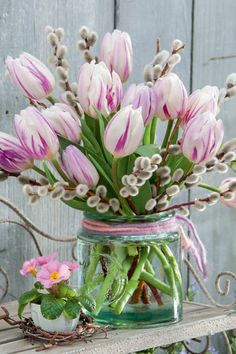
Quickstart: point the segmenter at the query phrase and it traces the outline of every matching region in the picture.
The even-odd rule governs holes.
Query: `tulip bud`
[[[156,113],[157,109],[157,97],[155,91],[151,88],[142,84],[137,85],[133,84],[127,89],[127,90],[125,94],[121,103],[121,107],[123,107],[127,106],[131,104],[132,105],[134,109],[141,107],[142,109],[142,115],[144,123],[146,126],[150,122]]]
[[[181,144],[181,148],[184,155],[191,161],[195,163],[202,163],[206,164],[218,151],[222,142],[224,132],[223,128],[223,124],[221,120],[216,120],[214,115],[210,112],[205,112],[194,118],[189,121],[186,126],[182,139]]]
[[[42,114],[50,126],[57,134],[62,136],[75,143],[80,140],[81,130],[81,125],[78,117],[71,107],[65,104],[61,103],[56,103],[56,104],[47,109],[42,111]]]
[[[119,76],[113,71],[111,75],[104,62],[95,65],[95,60],[90,63],[83,64],[80,70],[78,80],[78,99],[84,111],[92,117],[97,118],[97,114],[94,107],[98,109],[104,116],[108,116],[111,113],[115,111],[120,102],[122,91],[122,85]]]
[[[216,115],[218,110],[218,106],[219,90],[216,86],[206,86],[201,89],[194,91],[188,98],[187,110],[183,121],[182,122],[182,126],[186,126],[186,125],[188,121],[196,116],[208,111]]]
[[[230,190],[230,186],[232,183],[236,183],[236,177],[231,177],[222,181],[219,188],[223,193],[229,190]],[[228,199],[223,197],[225,196],[221,196],[220,198],[220,201],[226,206],[232,208],[236,208],[236,193],[234,197],[232,200],[226,200]]]
[[[102,40],[100,51],[99,59],[105,63],[111,72],[114,70],[119,76],[122,82],[127,81],[132,71],[132,62],[133,52],[131,40],[129,34],[125,32],[122,32],[118,30],[114,30],[112,33],[108,32],[105,35]]]
[[[173,119],[180,117],[186,112],[187,104],[187,93],[183,83],[176,74],[172,73],[164,76],[158,79],[153,87],[157,95],[158,103],[157,113],[158,117],[162,120]]]
[[[2,169],[10,173],[19,173],[24,170],[29,169],[33,166],[33,162],[31,158],[30,159],[27,153],[21,145],[18,139],[3,132],[0,132],[0,169]]]
[[[21,111],[19,115],[15,115],[14,122],[14,126],[18,137],[22,145],[28,154],[33,158],[37,160],[53,160],[58,152],[59,146],[59,142],[56,134],[50,127],[39,110],[31,106],[26,109]]]
[[[123,157],[132,154],[137,148],[141,142],[144,132],[144,126],[143,119],[141,113],[141,108],[133,109],[131,105],[121,109],[118,113],[117,112],[114,116],[109,122],[105,130],[104,137],[104,143],[107,150],[116,157]]]
[[[86,185],[91,188],[97,185],[99,178],[97,171],[93,165],[88,159],[79,149],[72,145],[70,145],[62,152],[62,163],[65,171],[69,177],[72,181],[78,184],[82,184]]]
[[[6,62],[6,67],[9,74],[12,82],[16,87],[22,91],[25,96],[29,98],[34,100],[38,100],[46,98],[53,91],[55,84],[55,80],[52,74],[49,70],[43,63],[33,56],[29,54],[24,52],[19,58],[15,59],[9,56],[7,57]]]

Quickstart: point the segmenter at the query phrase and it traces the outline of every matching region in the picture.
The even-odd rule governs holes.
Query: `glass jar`
[[[111,325],[118,328],[145,328],[177,322],[182,318],[182,282],[180,270],[180,253],[181,249],[179,230],[173,213],[163,213],[152,215],[129,217],[106,216],[99,214],[85,213],[81,229],[78,235],[78,260],[80,264],[79,275],[79,287],[82,295],[91,305],[88,313],[98,323]]]

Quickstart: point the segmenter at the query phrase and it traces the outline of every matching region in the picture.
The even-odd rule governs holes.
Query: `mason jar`
[[[81,294],[89,304],[86,311],[97,323],[110,325],[119,328],[144,328],[173,323],[179,321],[182,317],[182,282],[180,269],[181,251],[181,245],[178,224],[175,219],[174,213],[161,213],[157,214],[131,217],[121,216],[105,216],[101,214],[85,213],[82,222],[82,226],[78,234],[78,260],[80,264],[78,284]]]

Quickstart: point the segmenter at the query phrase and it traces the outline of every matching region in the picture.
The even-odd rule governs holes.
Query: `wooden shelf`
[[[168,326],[148,329],[130,330],[109,330],[107,339],[95,339],[91,342],[85,343],[75,343],[71,345],[53,348],[46,352],[50,354],[75,354],[79,353],[88,354],[126,354],[140,350],[162,345],[167,345],[179,341],[206,335],[212,335],[216,333],[236,328],[236,311],[223,309],[195,303],[184,303],[184,319],[180,323]],[[0,354],[11,354],[24,353],[31,354],[35,353],[35,349],[40,346],[38,343],[32,345],[28,340],[24,339],[20,330],[9,326],[4,321],[0,321]],[[16,318],[16,301],[5,305],[11,314]]]

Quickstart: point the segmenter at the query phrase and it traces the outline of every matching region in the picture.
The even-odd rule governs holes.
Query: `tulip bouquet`
[[[185,46],[180,40],[174,40],[170,52],[160,49],[160,43],[158,39],[156,53],[153,59],[144,67],[144,82],[137,84],[131,84],[123,94],[122,84],[127,81],[131,73],[133,53],[131,39],[127,33],[116,30],[112,33],[107,33],[102,40],[99,54],[94,56],[93,47],[97,39],[96,33],[84,26],[80,30],[81,39],[77,42],[85,60],[79,71],[77,82],[70,82],[66,46],[62,44],[64,33],[63,29],[47,27],[48,39],[53,51],[50,62],[55,68],[62,91],[56,99],[52,94],[55,87],[55,78],[46,66],[30,54],[24,52],[18,59],[6,58],[6,68],[12,82],[28,100],[30,105],[14,117],[14,126],[17,138],[0,132],[0,163],[2,180],[10,176],[17,177],[31,203],[36,203],[40,198],[48,196],[54,199],[60,199],[70,207],[99,215],[133,217],[137,215],[151,215],[175,210],[181,214],[187,215],[191,205],[202,211],[208,205],[213,205],[219,200],[229,206],[235,206],[236,179],[228,179],[219,187],[206,184],[203,180],[203,175],[212,172],[224,173],[236,163],[236,138],[223,144],[223,123],[217,116],[223,103],[236,95],[236,74],[230,74],[226,81],[226,87],[219,89],[214,86],[206,86],[188,95],[184,84],[172,70],[181,59],[180,52]],[[126,295],[114,311],[120,313],[138,285],[150,249],[141,256],[133,284],[128,286]],[[202,198],[179,204],[175,202],[175,198],[181,192],[194,187],[209,190],[209,194]],[[172,294],[171,286],[179,275],[173,270],[167,286],[153,280],[152,270],[146,266],[147,273],[146,282],[168,295]],[[198,241],[188,240],[188,248],[195,257],[201,271],[205,274],[203,245]],[[159,124],[166,124],[166,131],[160,141],[156,141],[156,134]],[[170,253],[160,255],[156,249],[156,255],[171,268],[172,266]],[[31,178],[21,173],[30,168],[39,174],[39,178]],[[104,301],[109,287],[104,286],[100,296],[100,304]],[[91,262],[94,272],[96,267],[95,257]],[[97,305],[96,314],[101,309]],[[108,285],[113,282],[110,276]]]
[[[56,258],[58,254],[54,253],[47,257],[41,256],[37,258],[25,261],[19,273],[23,276],[33,276],[36,280],[33,289],[22,294],[19,299],[18,315],[21,319],[25,307],[32,303],[41,305],[40,306],[43,317],[49,320],[53,320],[60,317],[62,313],[69,319],[73,319],[79,316],[82,305],[86,300],[78,295],[77,291],[70,287],[68,283],[72,272],[76,271],[79,266],[77,263],[66,262],[59,262]]]

